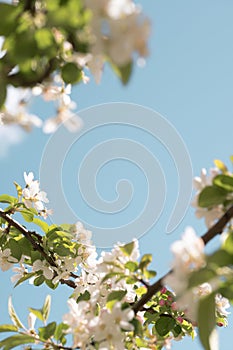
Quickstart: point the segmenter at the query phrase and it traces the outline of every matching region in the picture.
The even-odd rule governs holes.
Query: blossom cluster
[[[196,207],[195,214],[198,219],[204,218],[207,228],[210,228],[216,221],[218,219],[223,215],[223,206],[222,204],[216,205],[210,208],[203,208],[199,206],[198,202],[199,196],[202,190],[207,186],[213,185],[212,184],[212,180],[220,173],[218,168],[211,168],[208,176],[207,171],[204,167],[201,171],[201,175],[199,176],[194,177],[193,184],[194,187],[196,191],[195,195],[192,202],[192,205],[195,209]]]
[[[209,281],[193,287],[189,287],[189,279],[192,273],[201,269],[206,266],[206,257],[204,251],[204,243],[202,239],[196,235],[195,231],[191,227],[187,227],[183,235],[181,240],[174,242],[171,246],[171,250],[174,256],[174,259],[172,265],[172,271],[164,280],[164,284],[170,287],[176,295],[176,304],[179,309],[184,310],[186,317],[193,322],[192,323],[197,324],[198,306],[201,298],[210,294],[219,288],[220,278],[215,277]],[[225,310],[230,307],[229,301],[216,292],[215,298],[216,306],[216,315],[224,321],[224,323],[219,325],[227,325],[227,321],[226,318],[229,312]]]
[[[27,62],[26,66],[22,63],[15,65],[15,55],[11,54],[13,62],[10,71],[11,77],[26,74],[25,80],[32,74],[32,84],[30,80],[28,84],[24,81],[22,85],[18,84],[6,84],[6,100],[0,110],[0,123],[4,125],[16,124],[29,131],[34,127],[43,127],[44,133],[53,133],[61,123],[71,132],[79,130],[82,126],[82,122],[75,112],[76,104],[70,97],[72,85],[81,82],[85,84],[89,82],[91,73],[97,82],[100,82],[105,63],[108,62],[124,84],[128,81],[131,73],[131,67],[136,53],[141,61],[148,55],[147,43],[150,29],[150,23],[142,14],[141,8],[131,0],[103,0],[99,1],[89,0],[80,1],[80,5],[72,4],[76,11],[76,16],[83,16],[82,25],[73,28],[73,32],[66,32],[68,24],[63,28],[64,23],[59,26],[49,23],[53,15],[53,6],[49,6],[49,1],[41,0],[36,2],[32,15],[27,11],[22,13],[22,21],[25,21],[25,28],[30,27],[37,43],[39,52],[42,49],[44,59],[39,57],[39,53],[35,56],[24,57]],[[46,101],[55,103],[56,112],[54,116],[48,118],[44,121],[38,116],[29,112],[29,102],[40,95]],[[16,33],[16,38],[0,37],[0,59],[4,59],[7,52],[8,40],[18,40]],[[45,64],[44,80],[39,73],[37,80],[34,75],[42,69]],[[8,9],[14,13],[15,8],[20,4],[15,1],[13,6]],[[20,32],[23,25],[19,22]],[[51,60],[51,54],[56,56]],[[9,70],[8,65],[4,72]],[[67,12],[69,9],[69,4],[67,4]],[[50,65],[48,70],[48,61]]]
[[[212,322],[220,326],[226,326],[229,312],[228,287],[232,282],[232,249],[231,227],[221,251],[206,256],[204,238],[197,236],[193,228],[189,227],[185,230],[181,240],[174,242],[171,247],[174,258],[171,270],[162,281],[163,287],[157,282],[151,285],[151,279],[157,275],[155,271],[147,269],[153,258],[149,253],[140,257],[139,245],[136,239],[126,244],[118,243],[110,250],[104,251],[98,256],[96,249],[92,242],[92,232],[85,228],[81,222],[70,225],[50,225],[38,218],[46,219],[52,212],[45,207],[48,202],[47,194],[40,189],[39,181],[34,179],[34,174],[24,172],[25,188],[15,183],[18,197],[4,195],[0,196],[0,202],[9,204],[4,210],[0,210],[1,223],[0,234],[1,241],[0,256],[0,267],[3,272],[11,269],[15,274],[10,278],[16,286],[27,280],[36,286],[45,283],[54,290],[60,283],[69,285],[73,290],[68,302],[69,312],[64,315],[62,324],[51,323],[38,331],[34,328],[35,316],[42,320],[47,319],[47,301],[41,310],[31,309],[29,316],[29,328],[24,327],[17,319],[13,306],[9,303],[10,314],[15,326],[3,327],[16,331],[22,330],[24,335],[31,336],[25,340],[37,343],[44,342],[45,348],[49,346],[63,348],[65,336],[72,335],[72,348],[105,350],[110,349],[171,349],[172,340],[180,341],[185,335],[195,337],[195,328],[199,327],[201,302],[213,296],[213,313]],[[202,170],[202,179],[194,179],[200,186],[196,203],[207,207],[216,202],[216,196],[206,201],[206,188],[215,193],[217,186],[227,186],[227,190],[221,191],[222,211],[226,210],[225,198],[230,198],[230,189],[233,181],[230,174],[214,171],[212,179],[206,178],[206,173]],[[29,231],[11,218],[16,213],[21,214],[24,219],[39,226],[45,234],[41,235],[34,231]],[[53,344],[52,333],[58,342]],[[218,206],[221,201],[217,199]],[[144,297],[144,302],[139,304]]]

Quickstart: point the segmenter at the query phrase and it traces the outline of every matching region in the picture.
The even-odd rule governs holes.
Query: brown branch
[[[47,255],[42,246],[37,242],[35,240],[32,236],[35,235],[35,232],[27,230],[26,228],[10,217],[10,215],[5,213],[1,208],[0,211],[0,217],[1,217],[8,222],[11,226],[15,227],[18,231],[22,233],[27,240],[32,244],[33,248],[39,252],[51,266],[56,267],[57,267],[56,263],[55,262],[51,257]]]
[[[221,218],[203,235],[201,237],[205,245],[210,241],[217,235],[222,233],[224,228],[229,221],[233,218],[233,206],[231,206]],[[153,284],[149,286],[147,292],[133,305],[132,309],[134,310],[135,314],[143,308],[143,307],[153,296],[155,294],[160,290],[161,290],[163,286],[163,282],[164,278],[165,278],[173,272],[173,270],[170,270],[162,277]]]
[[[29,241],[34,249],[40,253],[49,264],[51,266],[57,268],[57,265],[53,258],[46,253],[40,243],[36,242],[33,236],[37,237],[37,239],[41,241],[42,237],[37,233],[33,231],[30,231],[26,228],[13,219],[10,215],[6,213],[0,208],[0,217],[2,217],[7,223],[8,221],[8,225],[15,227],[18,231],[22,233],[25,238]],[[62,279],[60,280],[61,284],[65,284],[72,288],[76,288],[76,287],[75,283],[71,280],[66,280]],[[54,272],[56,276],[56,272],[54,271]]]
[[[222,217],[218,220],[214,226],[213,226],[202,236],[201,237],[205,244],[205,245],[217,235],[222,233],[224,228],[229,221],[233,218],[233,206],[231,206]]]

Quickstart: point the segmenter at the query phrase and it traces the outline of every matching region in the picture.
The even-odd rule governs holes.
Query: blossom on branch
[[[46,192],[40,190],[40,185],[38,180],[34,180],[34,174],[31,172],[28,173],[24,172],[24,178],[26,185],[26,187],[22,190],[22,194],[26,208],[32,208],[34,207],[40,215],[46,218],[48,215],[52,213],[52,211],[47,209],[44,205],[44,203],[48,203],[49,201]]]
[[[193,185],[197,192],[196,193],[194,198],[192,202],[192,206],[196,209],[195,214],[198,219],[204,218],[207,228],[210,228],[216,221],[218,219],[223,215],[223,207],[221,204],[215,206],[211,208],[204,208],[200,207],[198,203],[199,199],[199,196],[202,190],[207,186],[213,185],[212,184],[212,179],[219,174],[219,170],[216,168],[211,168],[209,172],[211,173],[207,176],[207,171],[204,167],[201,171],[201,173],[200,177],[195,177],[193,181]]]
[[[2,271],[6,271],[10,269],[13,265],[13,264],[18,262],[16,258],[14,258],[11,254],[11,250],[9,248],[3,249],[5,250],[0,249],[0,267]]]

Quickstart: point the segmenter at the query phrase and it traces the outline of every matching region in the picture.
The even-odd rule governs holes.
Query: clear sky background
[[[97,85],[92,81],[87,85],[77,87],[72,95],[80,110],[97,104],[120,101],[134,103],[151,108],[160,113],[170,121],[183,138],[191,157],[194,175],[198,175],[203,166],[208,168],[213,166],[213,159],[221,159],[230,165],[229,157],[233,152],[233,39],[233,2],[229,0],[178,0],[174,1],[162,0],[138,0],[151,20],[152,32],[150,43],[150,55],[144,68],[135,67],[133,75],[128,85],[124,88],[111,71],[106,67],[101,84]],[[164,231],[177,195],[177,174],[168,154],[159,142],[151,143],[149,137],[141,139],[160,162],[166,177],[168,192],[164,210],[159,221],[140,241],[141,253],[150,252],[154,254],[154,266],[160,277],[167,271],[172,258],[169,249],[170,244],[180,236],[186,226],[192,225],[201,236],[206,230],[203,222],[195,220],[194,210],[190,208],[178,228],[168,236]],[[9,137],[5,134],[0,136],[1,164],[0,183],[1,193],[14,193],[12,182],[15,180],[23,185],[23,171],[33,171],[39,177],[40,162],[44,148],[50,136],[42,134],[41,130],[35,130],[30,134],[22,135],[22,141],[5,150]],[[25,321],[28,306],[37,307],[41,305],[46,294],[51,293],[53,298],[51,319],[60,319],[67,310],[65,300],[72,292],[63,286],[59,287],[54,294],[45,287],[35,288],[26,284],[18,287],[14,290],[9,279],[10,273],[1,273],[0,304],[0,323],[9,322],[7,314],[7,298],[11,294],[17,311]],[[137,198],[137,203],[130,207],[130,215],[137,213],[145,196],[144,190],[145,182],[138,171],[133,167],[130,171],[130,165],[118,162],[108,167],[97,180],[97,188],[106,200],[111,200],[113,182],[115,178],[132,177],[131,181],[140,181],[134,188]],[[75,178],[80,160],[73,151],[64,164],[63,187],[71,205],[75,205],[77,184]],[[219,329],[221,350],[231,349],[233,317],[231,314],[228,329]],[[188,339],[174,344],[173,349],[201,349],[199,342]],[[45,104],[38,103],[33,106],[35,112],[44,118],[52,113]],[[102,216],[94,218],[96,225],[102,225],[104,220]],[[141,135],[134,135],[136,142],[140,139]],[[218,244],[214,241],[209,250]],[[116,129],[116,134],[121,133],[121,129]],[[82,214],[88,216],[88,209]],[[113,222],[117,221],[117,217],[113,217]],[[102,132],[107,137],[108,133]]]

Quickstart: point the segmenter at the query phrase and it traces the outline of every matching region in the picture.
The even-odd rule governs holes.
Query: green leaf
[[[13,298],[9,297],[8,304],[8,309],[9,315],[11,319],[15,326],[19,328],[23,328],[23,329],[25,328],[19,319],[14,309],[12,302],[12,299]]]
[[[47,321],[47,320],[49,316],[51,305],[51,296],[49,295],[47,295],[43,306],[42,308],[43,320],[46,321]]]
[[[107,280],[112,278],[113,277],[118,276],[122,276],[123,279],[125,276],[124,274],[116,272],[111,272],[107,274],[106,274],[104,278],[102,279],[101,283],[103,283]]]
[[[66,256],[71,254],[72,252],[71,248],[61,244],[57,246],[54,246],[54,252],[59,255],[62,256]]]
[[[37,45],[39,49],[44,50],[53,46],[55,42],[54,43],[54,38],[50,30],[46,28],[40,28],[42,29],[38,29],[35,34],[35,38]]]
[[[44,321],[44,317],[42,309],[38,309],[32,308],[30,306],[29,311],[36,316],[39,320]]]
[[[35,278],[34,282],[33,282],[35,286],[40,286],[45,280],[44,276],[42,275],[38,276],[37,278]]]
[[[141,297],[141,296],[147,292],[147,288],[144,286],[137,288],[135,291],[137,295]]]
[[[86,301],[90,300],[90,293],[86,290],[84,293],[80,294],[78,298],[77,299],[77,303],[81,301]]]
[[[14,181],[14,185],[15,185],[18,197],[19,199],[22,195],[22,188],[18,183]]]
[[[33,221],[33,223],[40,227],[45,233],[48,232],[49,228],[49,225],[44,221],[38,218],[34,218]]]
[[[58,324],[54,333],[54,338],[59,341],[64,335],[66,332],[66,331],[69,327],[70,326],[64,323],[59,323],[61,324]]]
[[[0,325],[0,330],[1,334],[3,332],[16,332],[18,331],[18,327],[14,325],[4,324],[5,325]]]
[[[160,314],[155,313],[153,314],[149,312],[146,311],[144,315],[144,316],[146,320],[146,324],[156,323],[160,316],[158,315]]]
[[[135,342],[137,346],[139,349],[143,348],[147,348],[148,345],[146,341],[138,337],[136,337],[135,340]]]
[[[118,291],[114,291],[109,294],[107,300],[107,307],[111,310],[116,302],[122,300],[125,295],[126,295],[127,291],[120,290]]]
[[[223,174],[225,175],[218,175],[213,179],[213,183],[214,185],[224,189],[225,190],[229,192],[233,192],[233,177],[228,175],[227,175]]]
[[[24,275],[24,276],[20,278],[14,286],[15,287],[16,287],[25,281],[29,279],[35,275],[35,272],[30,272],[32,273],[28,273]]]
[[[29,210],[25,209],[21,209],[23,210],[20,210],[20,212],[25,221],[30,222],[32,222],[34,218],[34,214]]]
[[[16,16],[17,16],[19,12],[19,8],[18,8],[15,6],[5,3],[0,3],[0,12],[1,16],[0,27],[0,35],[7,36],[13,32],[17,24],[16,20]]]
[[[225,266],[232,265],[233,261],[233,256],[226,251],[221,249],[215,252],[211,255],[207,257],[207,260],[208,264],[213,264],[219,267],[223,267]]]
[[[11,255],[18,260],[20,260],[22,255],[22,253],[20,245],[17,243],[19,242],[13,239],[10,239],[8,243],[8,245],[11,251]]]
[[[211,335],[214,330],[216,322],[215,309],[215,294],[213,293],[209,295],[200,299],[198,307],[198,322],[199,334],[200,340],[205,350],[211,350],[218,349],[211,346],[210,339]]]
[[[152,261],[152,255],[150,254],[147,254],[143,255],[139,264],[139,268],[143,271]]]
[[[176,324],[176,325],[172,330],[173,335],[174,333],[174,337],[178,337],[182,332],[182,329],[180,325]]]
[[[124,86],[125,85],[128,83],[128,82],[132,73],[133,63],[131,60],[130,62],[123,66],[118,66],[116,65],[112,62],[110,62],[110,64],[112,68],[115,73],[120,79]]]
[[[61,74],[63,79],[65,83],[70,84],[68,83],[73,84],[79,82],[82,78],[82,71],[77,66],[75,63],[69,62],[70,63],[66,63],[62,68]]]
[[[17,242],[23,254],[29,257],[31,256],[32,249],[32,245],[31,244],[26,237],[23,237]]]
[[[150,279],[156,276],[157,275],[156,271],[152,270],[144,270],[144,276],[148,279]]]
[[[134,242],[131,242],[129,243],[119,247],[123,253],[127,256],[130,256],[134,248]]]
[[[0,110],[4,104],[4,103],[6,99],[7,89],[6,91],[6,86],[3,81],[2,81],[0,85]]]
[[[229,232],[228,236],[227,237],[224,241],[222,246],[222,250],[223,249],[229,253],[229,254],[233,255],[233,232]]]
[[[155,325],[155,328],[159,335],[163,337],[169,333],[174,327],[176,325],[176,321],[172,318],[171,317],[161,316],[157,321]]]
[[[130,323],[134,326],[134,336],[138,335],[139,336],[143,336],[143,329],[142,324],[138,319],[134,318]]]
[[[51,280],[45,279],[45,282],[48,287],[54,290],[58,287],[59,283],[53,284],[53,282]]]
[[[218,292],[223,296],[228,299],[229,299],[232,304],[233,302],[233,279],[229,280],[222,286],[224,287],[219,288]]]
[[[45,327],[41,327],[37,330],[39,330],[39,338],[45,340],[47,340],[54,335],[56,328],[56,322],[52,322],[50,323],[46,326]]]
[[[48,16],[48,20],[51,26],[62,27],[66,30],[71,30],[75,29],[82,27],[85,22],[85,17],[86,17],[85,13],[83,9],[83,1],[72,0],[66,1],[60,1],[54,0],[52,1],[48,1],[47,4]]]
[[[125,264],[125,268],[132,272],[133,272],[137,271],[138,267],[138,263],[133,261],[129,261]]]
[[[215,159],[214,162],[215,166],[224,173],[228,171],[226,170],[228,170],[226,166],[221,160]]]
[[[118,291],[114,291],[109,294],[107,298],[108,303],[110,301],[121,301],[126,294],[128,292],[124,290],[116,290]]]
[[[200,207],[206,208],[211,207],[216,205],[221,204],[226,200],[226,197],[228,192],[222,188],[220,188],[216,186],[206,186],[201,192],[198,199],[198,203]]]
[[[18,203],[18,199],[15,197],[5,194],[1,195],[0,196],[0,202],[3,203],[7,203],[13,205],[17,203]]]
[[[203,268],[203,269],[196,271],[192,273],[189,279],[189,288],[191,288],[199,285],[205,282],[207,282],[216,276],[216,272],[208,268]]]
[[[32,337],[28,335],[18,334],[19,335],[14,335],[5,339],[1,341],[0,342],[0,348],[3,350],[9,350],[17,346],[24,344],[35,343],[35,338]]]

